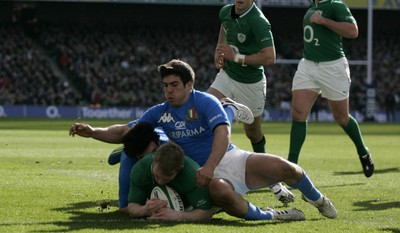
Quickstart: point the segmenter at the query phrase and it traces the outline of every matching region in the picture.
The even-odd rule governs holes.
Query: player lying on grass
[[[149,220],[181,221],[183,220],[198,221],[210,219],[214,211],[211,208],[211,202],[207,187],[196,187],[196,172],[199,167],[197,163],[184,155],[182,149],[174,143],[168,142],[160,146],[160,142],[154,139],[158,138],[158,133],[154,130],[153,126],[145,122],[140,122],[132,127],[125,135],[122,140],[124,145],[124,152],[130,157],[134,157],[139,160],[133,167],[131,173],[131,181],[129,195],[128,213],[133,217],[145,217]],[[166,208],[166,202],[159,200],[147,200],[151,191],[156,185],[168,185],[176,190],[184,201],[185,207],[192,206],[194,210],[185,212],[181,212]],[[302,216],[301,212],[297,210],[287,210],[277,211],[270,209],[271,215],[277,215],[272,218],[280,220],[279,213],[294,212],[298,212]],[[147,146],[142,153],[138,153],[138,148],[134,145],[140,141],[143,146]],[[182,168],[182,162],[178,162],[184,158],[185,163]],[[150,155],[143,156],[146,153],[150,153]]]
[[[118,198],[119,211],[127,214],[128,196],[130,185],[130,172],[135,163],[144,155],[152,151],[147,149],[149,143],[153,141],[156,145],[161,145],[169,140],[161,128],[156,128],[155,130],[156,134],[148,130],[141,130],[134,139],[130,140],[129,147],[126,148],[132,156],[127,156],[124,150],[124,146],[121,146],[113,150],[109,156],[108,162],[111,166],[120,163],[119,172],[119,200]],[[69,130],[70,136],[78,135],[84,137],[90,137],[104,142],[115,143],[113,139],[109,137],[108,133],[125,126],[126,125],[114,125],[104,128],[94,128],[87,124],[83,123],[74,123]],[[239,116],[237,109],[225,105],[224,109],[231,123],[233,120],[242,121],[247,119],[247,117],[251,117],[251,115],[247,116],[243,114]],[[128,128],[131,128],[136,125],[138,121],[134,120],[127,124]],[[279,200],[285,193],[282,192],[276,195]],[[149,146],[152,148],[153,145]]]
[[[240,187],[240,191],[246,192],[247,179],[255,185],[259,179],[260,183],[266,183],[270,180],[284,181],[295,188],[297,188],[303,193],[305,200],[317,200],[317,202],[312,202],[321,212],[325,216],[331,218],[336,217],[336,211],[332,204],[316,189],[300,167],[286,160],[276,156],[268,154],[253,154],[254,160],[259,162],[266,166],[266,163],[271,163],[271,166],[275,166],[277,171],[270,169],[267,171],[257,171],[258,178],[254,177],[254,182],[246,176],[246,181],[241,181],[218,179],[213,179],[217,182],[235,183],[236,187]],[[133,142],[140,140],[144,145],[148,145],[146,152],[157,151],[156,153],[167,161],[173,152],[177,153],[181,150],[172,151],[168,150],[157,150],[159,143],[153,139],[158,137],[152,126],[145,122],[140,122],[129,130],[127,134],[123,137],[124,149],[127,155],[131,156],[140,157],[144,155],[138,154]],[[247,205],[257,211],[263,218],[258,218],[256,214],[245,219],[259,220],[263,219],[280,220],[304,220],[305,216],[301,211],[296,209],[280,210],[269,209],[261,210],[250,203],[246,201]],[[146,185],[146,175],[137,175],[140,174],[149,174],[149,172],[139,172],[135,168],[138,164],[145,163],[140,160],[133,168],[131,174],[131,188],[129,196],[129,202],[131,202],[131,195],[135,190],[135,186]],[[168,183],[171,178],[173,175],[154,175],[154,180],[159,184],[167,184],[177,190],[181,194],[179,186]],[[225,207],[230,206],[235,209],[236,203],[228,200],[224,203],[220,204],[214,202],[226,211],[237,217],[243,217],[234,214],[236,210],[229,210]],[[195,170],[193,170],[193,176],[187,175],[185,179],[181,178],[187,183],[195,185]],[[169,221],[171,216],[179,216],[179,214],[174,215],[170,209],[157,216],[167,218]],[[218,165],[227,169],[232,169],[240,173],[239,170],[235,170],[234,162],[228,164]],[[154,184],[151,180],[151,184],[147,184],[147,192],[149,194]],[[292,177],[285,180],[281,180],[273,177]],[[224,170],[217,167],[216,172]],[[158,172],[154,172],[155,167],[153,163],[153,174]],[[213,181],[211,181],[210,186],[212,189]],[[236,157],[232,157],[231,161],[234,161]],[[128,208],[131,214],[130,207],[129,203]],[[315,204],[319,202],[322,203],[321,205]],[[236,207],[240,209],[240,204]],[[211,189],[210,194],[214,193]],[[253,173],[249,172],[245,175]]]
[[[159,147],[156,151],[146,155],[133,166],[131,173],[131,186],[130,184],[128,211],[129,215],[136,218],[144,217],[148,220],[169,221],[194,221],[211,220],[213,213],[212,204],[207,187],[200,187],[196,186],[196,172],[199,166],[196,162],[184,155],[182,148],[170,141]],[[149,198],[151,192],[156,185],[167,185],[177,191],[182,199],[185,208],[192,207],[188,210],[184,211],[177,211],[168,207],[167,201],[154,198]],[[157,143],[151,142],[148,148],[152,149],[159,145]],[[137,132],[131,131],[126,134],[129,142],[131,132],[134,134]]]
[[[195,75],[190,65],[180,60],[175,59],[158,67],[164,87],[164,93],[166,101],[147,110],[138,122],[147,122],[156,127],[161,127],[168,137],[183,148],[184,152],[201,166],[196,173],[196,181],[199,186],[209,185],[211,197],[214,203],[222,208],[229,214],[241,218],[253,220],[269,219],[302,220],[305,216],[299,211],[295,210],[282,212],[277,215],[269,211],[262,211],[244,199],[242,195],[248,191],[265,187],[282,181],[293,187],[298,188],[309,201],[318,208],[323,215],[334,219],[337,213],[331,202],[317,190],[300,167],[277,156],[267,154],[255,153],[241,150],[230,142],[230,122],[219,100],[209,94],[195,90],[194,85]],[[121,143],[123,137],[129,130],[128,125],[117,125],[98,130],[88,136],[107,142]],[[241,116],[252,115],[250,110],[246,107],[227,99],[223,104],[236,109],[235,116]],[[73,135],[80,131],[82,127],[78,126],[70,128],[70,134]],[[243,117],[246,119],[250,121],[249,117]]]
[[[130,176],[131,170],[134,165],[139,159],[141,157],[151,151],[147,151],[148,143],[149,141],[153,141],[159,145],[163,144],[169,140],[168,138],[162,130],[158,128],[155,129],[156,135],[152,131],[146,130],[139,132],[137,139],[131,141],[129,147],[130,153],[134,156],[129,156],[124,152],[123,148],[125,147],[121,146],[112,151],[109,157],[108,162],[111,166],[115,164],[120,163],[118,180],[119,182],[119,189],[118,193],[119,197],[118,201],[119,209],[122,213],[127,213],[128,199],[128,195],[130,187]],[[131,127],[137,124],[137,121],[133,121],[128,124]]]

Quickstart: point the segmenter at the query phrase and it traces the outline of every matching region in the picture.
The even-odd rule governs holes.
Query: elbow
[[[269,66],[275,64],[276,62],[276,53],[274,48],[272,51],[270,51],[264,55],[264,58],[262,60],[261,65],[265,66]]]
[[[358,30],[355,30],[351,32],[346,36],[346,38],[351,39],[356,39],[358,36]]]
[[[350,28],[352,29],[349,29],[347,34],[346,37],[346,38],[351,39],[355,39],[357,38],[359,33],[358,26],[356,24],[352,24]]]
[[[214,213],[214,209],[209,209],[211,210],[201,210],[202,213],[200,219],[199,217],[199,221],[208,221],[212,220],[213,215]]]
[[[269,57],[263,60],[261,64],[263,66],[270,66],[276,63],[276,58],[274,55],[273,57]]]

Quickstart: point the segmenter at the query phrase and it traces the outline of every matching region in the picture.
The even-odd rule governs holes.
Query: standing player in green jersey
[[[300,151],[306,136],[307,118],[311,109],[319,94],[328,100],[329,107],[336,122],[340,125],[355,144],[363,169],[365,176],[368,177],[372,176],[374,171],[374,164],[370,153],[363,140],[358,123],[349,113],[349,94],[351,81],[349,65],[343,50],[342,37],[353,39],[357,38],[358,34],[358,27],[356,21],[347,5],[340,0],[313,0],[310,8],[306,13],[303,20],[304,57],[300,62],[293,79],[292,94],[292,122],[290,140],[290,147],[288,159],[292,162],[297,163]]]
[[[266,141],[261,128],[262,119],[266,98],[267,81],[264,72],[264,67],[275,63],[276,59],[276,55],[273,36],[271,30],[271,26],[268,20],[260,9],[256,5],[253,0],[234,0],[234,4],[229,4],[225,6],[220,10],[219,17],[221,24],[219,35],[214,57],[215,65],[220,70],[211,86],[207,92],[212,94],[218,98],[228,97],[249,107],[254,116],[254,121],[250,124],[244,124],[244,130],[252,145],[254,152],[264,153]],[[294,201],[294,196],[286,187],[279,183],[270,187],[274,192],[279,200],[285,204]]]
[[[233,4],[229,4],[225,6],[220,10],[219,17],[221,24],[218,41],[215,52],[215,65],[220,71],[217,75],[208,92],[220,99],[224,97],[228,97],[249,107],[252,111],[255,118],[253,124],[244,124],[246,136],[250,139],[254,152],[264,153],[266,141],[261,129],[262,115],[265,104],[267,82],[264,72],[264,66],[273,65],[276,60],[276,56],[273,37],[271,30],[271,25],[260,9],[256,5],[253,0],[235,0]]]

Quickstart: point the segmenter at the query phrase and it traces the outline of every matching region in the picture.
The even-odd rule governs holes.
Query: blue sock
[[[270,220],[272,219],[272,215],[270,212],[261,210],[259,207],[255,206],[249,202],[248,203],[248,210],[247,214],[243,217],[243,219],[248,220]]]
[[[304,196],[308,199],[312,201],[317,201],[322,195],[315,187],[304,171],[303,172],[303,176],[299,182],[293,185],[290,186],[293,188],[295,188],[301,191]]]
[[[224,109],[226,113],[231,124],[231,126],[234,118],[234,113],[232,108],[228,106],[227,106],[225,107],[224,108]]]

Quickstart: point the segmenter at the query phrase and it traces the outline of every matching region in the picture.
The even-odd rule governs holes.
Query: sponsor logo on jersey
[[[245,42],[246,39],[246,35],[242,33],[238,33],[237,36],[238,41],[241,43]]]
[[[171,113],[164,113],[160,118],[157,123],[164,122],[162,123],[166,123],[175,122],[175,121],[171,115]]]
[[[189,122],[191,122],[197,120],[198,116],[197,110],[194,108],[190,108],[192,109],[188,109],[186,116],[186,120]]]
[[[261,41],[261,42],[266,41],[272,40],[271,39],[271,37],[264,37],[266,38],[262,38]]]
[[[172,132],[168,133],[168,137],[171,139],[176,139],[192,137],[200,134],[206,130],[202,127],[198,127],[200,128],[190,129],[183,130],[179,130]]]
[[[218,114],[216,115],[209,120],[210,124],[211,123],[215,120],[224,116],[222,114]]]
[[[183,121],[179,121],[175,123],[175,129],[178,130],[185,130],[186,128],[186,123]]]

